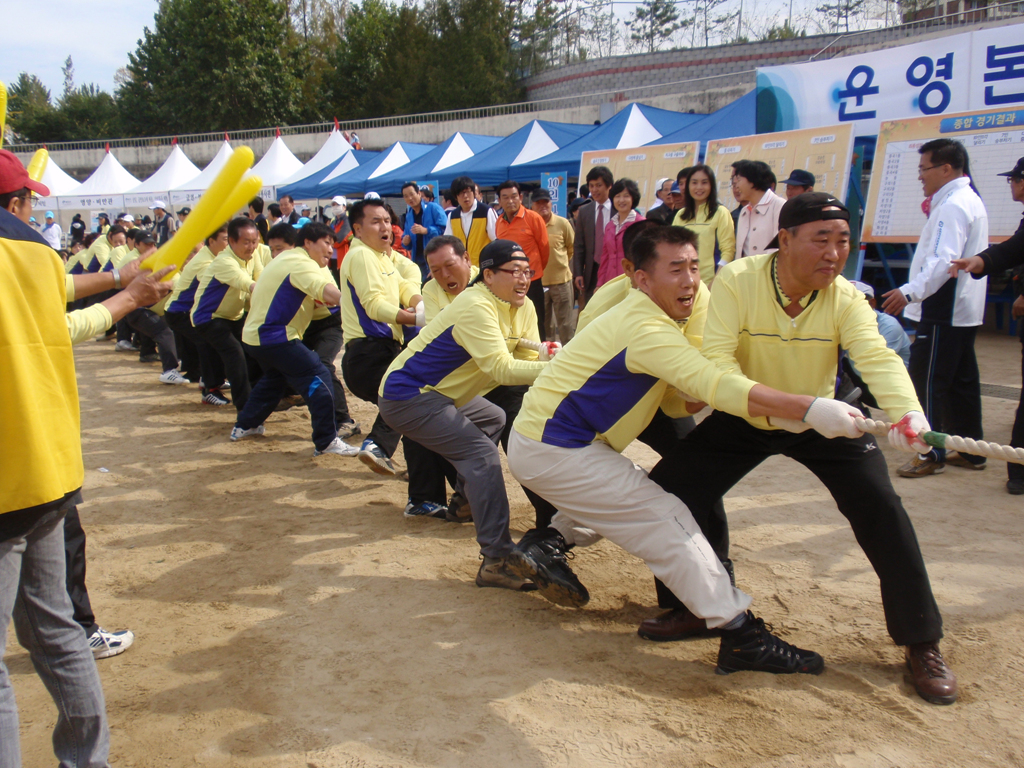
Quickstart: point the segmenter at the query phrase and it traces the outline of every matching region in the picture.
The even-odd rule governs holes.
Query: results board
[[[709,141],[705,153],[705,163],[715,171],[719,202],[732,209],[738,204],[731,192],[732,163],[744,159],[765,161],[771,167],[779,182],[787,178],[793,169],[809,170],[816,178],[815,191],[828,192],[845,202],[853,149],[853,128],[850,124],[811,129],[803,129]],[[785,191],[781,183],[775,191],[785,198]]]
[[[968,152],[971,176],[984,202],[988,215],[990,241],[1000,242],[1012,235],[1021,221],[1021,205],[1012,201],[1005,178],[996,174],[1010,170],[1024,151],[1024,109],[976,111],[943,116],[939,115],[883,122],[880,129],[866,207],[863,241],[890,243],[916,243],[926,218],[921,209],[924,195],[918,175],[919,149],[927,141],[938,138],[951,138],[963,143]]]
[[[610,169],[615,179],[628,178],[637,182],[641,195],[640,207],[644,212],[654,203],[656,190],[654,186],[658,178],[670,178],[674,181],[678,172],[685,167],[696,164],[699,153],[700,142],[693,142],[655,145],[632,149],[615,149],[584,152],[581,157],[579,184],[584,186],[586,175],[593,166],[604,165]]]

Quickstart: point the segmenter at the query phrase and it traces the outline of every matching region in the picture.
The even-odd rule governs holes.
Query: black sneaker
[[[725,675],[738,671],[758,671],[776,674],[820,674],[824,669],[824,660],[818,653],[798,648],[789,644],[772,634],[772,627],[748,611],[744,625],[737,629],[723,630],[716,670],[717,674]]]
[[[547,528],[541,531],[531,531],[527,533],[507,559],[509,569],[522,578],[536,582],[539,593],[553,603],[569,607],[582,607],[590,601],[589,592],[572,571],[567,562],[566,544],[561,534],[553,528]]]
[[[142,363],[152,363],[159,362],[162,360],[158,354],[149,354],[147,355],[140,355],[139,361]]]

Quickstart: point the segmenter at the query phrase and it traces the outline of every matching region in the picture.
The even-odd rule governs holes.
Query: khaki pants
[[[572,339],[575,331],[575,320],[573,316],[574,304],[574,292],[572,282],[567,280],[564,284],[544,286],[545,328],[542,329],[546,340],[554,340],[556,331],[558,339],[563,345]]]

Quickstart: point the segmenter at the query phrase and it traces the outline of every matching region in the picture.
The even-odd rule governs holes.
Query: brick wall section
[[[528,100],[535,100],[575,96],[580,94],[611,92],[646,86],[657,86],[684,80],[699,80],[672,87],[677,92],[696,91],[733,84],[727,76],[760,67],[803,62],[828,47],[819,59],[872,51],[978,29],[1022,22],[1022,17],[981,23],[910,29],[892,28],[843,37],[825,35],[777,41],[739,44],[602,58],[547,70],[524,81]],[[622,98],[632,100],[643,97],[644,92],[622,94]],[[753,76],[739,76],[735,84],[750,82]],[[698,79],[716,77],[717,82]],[[667,93],[664,87],[658,92]]]

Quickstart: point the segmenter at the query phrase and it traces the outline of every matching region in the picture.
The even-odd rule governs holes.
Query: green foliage
[[[768,41],[792,39],[806,37],[806,30],[797,31],[789,27],[788,20],[780,26],[776,25],[771,27],[759,40]]]
[[[129,53],[129,81],[117,92],[127,131],[134,135],[157,135],[175,133],[232,130],[285,124],[295,117],[298,86],[295,74],[282,55],[289,32],[285,22],[286,5],[279,0],[162,0],[154,21],[153,31],[147,27],[135,53]]]
[[[654,52],[677,31],[691,23],[689,19],[681,21],[679,12],[672,0],[644,0],[634,9],[632,19],[625,22],[631,31],[631,40],[646,52]]]
[[[65,77],[65,93],[56,104],[52,103],[50,93],[35,75],[22,73],[9,90],[9,123],[20,141],[28,143],[87,140],[120,136],[122,130],[118,106],[113,97],[94,85],[85,85],[75,88],[69,78]]]

